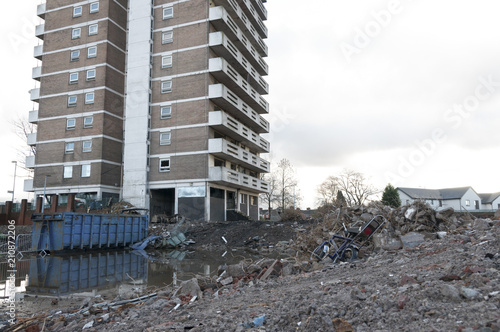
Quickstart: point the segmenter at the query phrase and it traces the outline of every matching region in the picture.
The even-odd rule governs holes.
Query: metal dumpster
[[[56,251],[76,249],[96,249],[124,247],[140,241],[147,237],[148,229],[148,215],[141,215],[94,214],[67,212],[57,213],[33,214],[32,219],[33,223],[32,246],[32,251]]]
[[[28,294],[53,295],[65,295],[87,291],[114,287],[124,282],[147,282],[148,272],[147,259],[139,255],[124,251],[108,251],[104,253],[102,252],[75,255],[47,256],[43,257],[37,256],[31,258],[29,270],[29,281],[26,290]]]

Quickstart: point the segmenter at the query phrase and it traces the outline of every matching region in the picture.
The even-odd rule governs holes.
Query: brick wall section
[[[206,19],[208,18],[208,1],[204,0],[193,0],[190,1],[173,4],[173,11],[174,13],[173,18],[163,20],[163,7],[156,8],[154,12],[154,16],[155,18],[154,23],[155,29],[159,29],[195,21]],[[157,0],[155,2],[155,6],[167,5],[174,1]]]
[[[208,154],[198,154],[200,155],[177,156],[170,157],[171,170],[168,172],[159,172],[159,158],[152,158],[150,164],[150,181],[167,181],[172,180],[195,179],[204,179],[208,177]]]
[[[171,134],[171,145],[160,145],[159,140],[160,132],[155,132],[151,133],[150,155],[159,154],[173,154],[179,152],[183,152],[206,151],[208,148],[208,127],[196,127],[194,128],[187,128],[179,130],[170,130]],[[165,131],[169,131],[167,128]]]
[[[152,102],[155,103],[178,100],[195,98],[204,97],[208,92],[208,87],[206,83],[209,79],[208,74],[199,74],[197,75],[193,75],[182,77],[177,77],[172,79],[172,92],[168,93],[161,93],[161,80],[154,81],[152,85],[153,94],[152,98]]]
[[[206,22],[190,25],[181,27],[173,28],[173,43],[162,44],[162,31],[158,31],[154,33],[154,44],[153,51],[156,55],[156,53],[171,51],[175,50],[203,45],[208,43],[208,23]]]
[[[189,73],[206,70],[208,69],[208,62],[207,58],[208,54],[208,47],[203,47],[203,48],[186,51],[178,53],[177,52],[172,54],[172,67],[162,68],[162,55],[156,55],[153,59],[153,78],[176,75],[185,73]]]
[[[171,112],[172,114],[170,119],[161,119],[161,106],[153,106],[151,116],[151,128],[153,129],[177,126],[182,126],[208,122],[207,113],[205,110],[210,103],[205,100],[198,100],[189,102],[175,103],[171,104]]]

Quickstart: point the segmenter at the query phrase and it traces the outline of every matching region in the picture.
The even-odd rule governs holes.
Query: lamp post
[[[14,203],[14,197],[15,187],[16,177],[17,165],[17,161],[13,161],[11,162],[15,164],[14,175],[13,184],[13,188],[11,192],[12,194],[12,203]]]

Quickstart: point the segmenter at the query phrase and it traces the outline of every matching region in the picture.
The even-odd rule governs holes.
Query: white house
[[[500,209],[500,192],[496,193],[488,194],[478,194],[481,198],[481,209],[484,210],[495,210]]]
[[[437,210],[443,209],[451,206],[455,211],[478,211],[484,208],[481,202],[481,197],[470,187],[457,188],[439,189],[402,188],[401,186],[397,188],[401,201],[402,205],[407,205],[417,200],[424,201],[432,206],[431,207]]]

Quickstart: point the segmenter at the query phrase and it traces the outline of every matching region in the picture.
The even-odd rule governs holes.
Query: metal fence
[[[18,234],[16,238],[16,240],[15,251],[24,253],[33,251],[32,250],[32,234],[30,233],[28,234]],[[7,236],[3,236],[1,237],[0,238],[0,254],[7,254],[9,250],[8,246],[9,244],[8,238]]]

